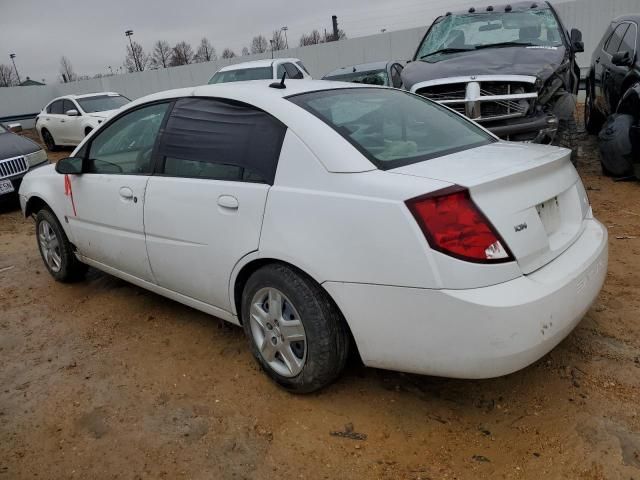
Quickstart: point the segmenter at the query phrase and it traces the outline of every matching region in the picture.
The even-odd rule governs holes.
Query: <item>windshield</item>
[[[210,80],[208,83],[212,84],[232,82],[243,81],[269,79],[273,79],[273,74],[272,67],[260,67],[258,68],[252,68],[233,70],[217,72]]]
[[[382,88],[347,88],[313,92],[293,96],[288,99],[318,117],[339,133],[379,168],[384,170],[414,163],[487,144],[494,141],[493,137],[460,115],[422,97],[402,91]]]
[[[120,95],[102,95],[100,96],[96,96],[76,99],[85,113],[92,113],[118,109],[131,101],[128,98]]]
[[[473,50],[495,44],[514,43],[530,46],[556,47],[562,45],[561,34],[556,18],[550,9],[537,9],[533,10],[508,12],[492,12],[444,16],[433,26],[419,48],[417,55],[417,60],[444,49],[465,50]],[[441,54],[448,54],[456,52],[448,51]]]
[[[374,85],[388,86],[389,84],[388,76],[386,70],[380,69],[381,70],[376,70],[361,72],[350,73],[324,77],[325,80],[340,81],[356,83],[360,83]]]

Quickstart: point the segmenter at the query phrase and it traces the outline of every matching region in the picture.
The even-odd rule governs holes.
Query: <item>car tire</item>
[[[282,264],[270,264],[254,272],[247,281],[242,294],[241,312],[244,331],[247,336],[252,354],[270,378],[283,388],[296,393],[308,393],[321,389],[334,381],[342,371],[348,357],[350,337],[343,317],[327,293],[313,280],[297,270]]]
[[[558,124],[558,128],[553,144],[554,145],[570,149],[571,151],[571,162],[575,167],[577,164],[578,128],[575,119],[572,117],[568,119],[559,120]]]
[[[43,140],[47,149],[52,152],[58,150],[58,148],[52,135],[46,128],[43,128],[41,132]]]
[[[65,282],[71,282],[81,280],[84,276],[88,268],[87,265],[79,261],[74,254],[72,246],[58,220],[51,210],[47,208],[43,208],[36,214],[36,238],[41,256],[47,269],[56,281]]]
[[[584,107],[584,119],[585,129],[589,135],[597,135],[600,131],[605,122],[605,118],[595,107],[593,103],[592,87],[588,81],[586,88],[586,95]]]

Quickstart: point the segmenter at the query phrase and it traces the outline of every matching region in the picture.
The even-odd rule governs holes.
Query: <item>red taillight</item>
[[[480,263],[500,263],[514,260],[513,256],[502,239],[487,219],[474,203],[467,189],[458,186],[454,186],[412,199],[408,200],[406,204],[419,224],[427,240],[432,248],[446,254],[462,260]]]

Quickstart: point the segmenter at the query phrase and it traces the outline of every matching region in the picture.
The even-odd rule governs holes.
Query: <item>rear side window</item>
[[[605,45],[605,51],[612,55],[619,51],[622,39],[624,36],[629,25],[626,23],[617,26],[613,33]]]
[[[54,114],[63,114],[64,110],[63,109],[63,100],[58,100],[52,103],[51,103],[47,109],[47,113]]]
[[[167,122],[165,130],[160,140],[159,153],[163,161],[162,173],[169,176],[237,181],[259,182],[273,184],[278,160],[286,131],[285,125],[267,113],[249,105],[239,102],[207,98],[184,98],[177,101]]]
[[[289,100],[317,116],[340,134],[380,169],[385,170],[423,161],[495,142],[494,138],[465,118],[435,103],[404,91],[371,87],[363,88],[334,89],[290,96]]]

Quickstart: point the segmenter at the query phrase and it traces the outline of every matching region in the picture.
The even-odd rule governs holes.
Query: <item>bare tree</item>
[[[308,34],[303,34],[300,39],[299,46],[305,46],[319,44],[323,42],[323,38],[320,32],[316,28]]]
[[[192,63],[194,58],[193,48],[187,42],[183,41],[178,43],[173,47],[170,61],[170,65],[173,66],[186,65]]]
[[[133,41],[131,45],[127,45],[127,54],[124,62],[125,66],[129,72],[144,71],[148,66],[150,62],[150,56],[144,52],[144,50],[141,44],[135,41]]]
[[[4,64],[0,64],[0,87],[9,87],[18,85],[17,77],[14,69],[12,66]]]
[[[222,54],[222,58],[225,59],[230,59],[236,57],[236,55],[234,51],[229,48],[225,48]]]
[[[268,48],[268,42],[266,38],[262,35],[257,35],[259,36],[254,36],[252,40],[250,49],[252,54],[260,54],[266,52]]]
[[[217,58],[216,50],[215,49],[206,37],[202,39],[194,58],[195,62],[206,62],[218,59]]]
[[[163,40],[159,40],[154,43],[152,52],[151,57],[151,65],[156,68],[165,68],[169,66],[172,50],[168,42]]]
[[[271,41],[272,50],[281,50],[285,49],[286,44],[284,36],[281,30],[274,30],[273,33]]]
[[[77,79],[77,76],[70,61],[66,56],[62,56],[60,60],[60,73],[63,83],[71,82]]]
[[[245,46],[244,48],[243,46],[242,52],[242,56],[249,56],[250,54],[250,53],[249,49]]]
[[[329,42],[337,41],[339,40],[346,39],[347,38],[346,34],[342,29],[338,29],[338,34],[337,39],[333,33],[329,33],[325,32],[323,40],[324,43]]]

